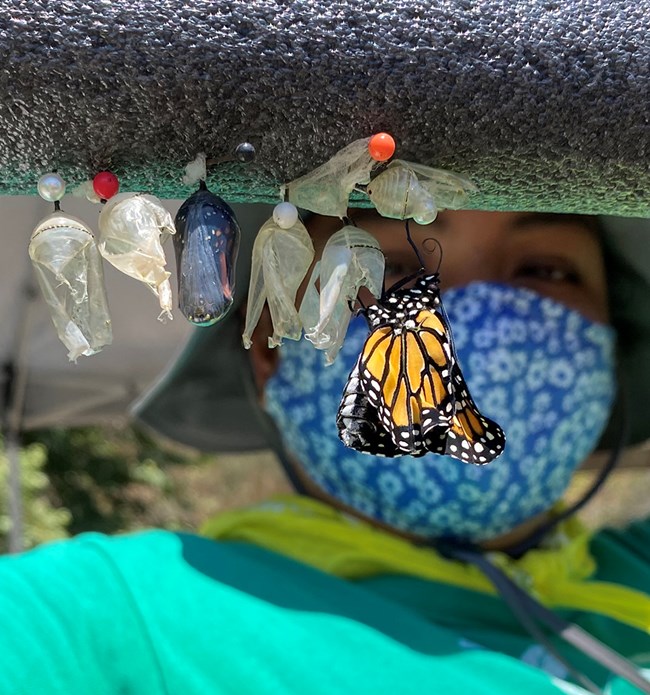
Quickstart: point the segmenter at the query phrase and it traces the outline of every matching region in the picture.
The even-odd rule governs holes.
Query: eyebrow
[[[591,231],[597,231],[598,227],[597,219],[595,216],[570,213],[530,212],[525,212],[515,219],[512,226],[516,229],[524,229],[543,224],[548,225],[577,224],[582,226]]]

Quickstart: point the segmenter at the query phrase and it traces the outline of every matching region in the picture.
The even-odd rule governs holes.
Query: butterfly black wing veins
[[[441,305],[438,273],[420,277],[412,288],[395,287],[387,291],[381,302],[362,310],[369,324],[370,333],[346,384],[337,417],[339,436],[345,445],[364,453],[390,457],[406,455],[419,456],[429,453],[446,454],[465,462],[483,465],[500,455],[505,445],[505,435],[497,424],[480,413],[470,395],[458,364],[446,315]]]

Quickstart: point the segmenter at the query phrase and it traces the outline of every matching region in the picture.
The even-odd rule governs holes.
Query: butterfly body
[[[429,452],[447,454],[460,460],[481,465],[494,459],[502,452],[505,442],[504,434],[497,424],[481,415],[472,400],[462,375],[453,346],[449,324],[440,299],[438,274],[421,276],[412,288],[394,288],[386,292],[380,303],[362,310],[369,324],[370,332],[359,358],[348,379],[337,418],[339,436],[347,446],[366,453],[393,457],[402,455],[421,456]]]

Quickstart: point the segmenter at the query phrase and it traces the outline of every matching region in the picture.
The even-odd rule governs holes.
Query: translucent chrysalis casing
[[[171,273],[166,270],[166,261],[163,245],[168,236],[175,233],[173,220],[170,214],[156,197],[139,193],[121,193],[111,198],[104,206],[99,217],[99,225],[100,233],[98,247],[102,256],[118,270],[146,284],[158,298],[161,310],[159,321],[172,320],[172,292],[169,280]]]
[[[382,295],[385,266],[385,259],[378,242],[371,234],[357,227],[347,225],[331,236],[325,245],[321,259],[315,266],[301,303],[299,315],[304,327],[306,339],[313,343],[317,349],[325,351],[326,362],[331,365],[341,347],[352,315],[350,304],[356,301],[360,287],[367,287],[376,298]]]
[[[314,256],[314,249],[312,241],[307,230],[299,219],[290,228],[283,228],[277,225],[272,217],[261,228],[256,238],[253,249],[245,328],[242,336],[244,347],[248,350],[252,344],[252,335],[262,313],[264,305],[268,304],[273,326],[273,332],[268,341],[269,347],[275,347],[282,344],[283,337],[298,341],[302,333],[302,324],[295,306],[297,291],[308,271]]]
[[[177,263],[179,307],[184,317],[195,325],[206,326],[212,325],[225,316],[232,305],[235,288],[235,267],[240,239],[240,229],[233,211],[222,199],[208,190],[205,183],[201,181],[199,190],[185,201],[176,215],[174,242]]]
[[[416,223],[424,225],[432,223],[436,218],[439,210],[448,209],[459,209],[466,205],[469,195],[477,191],[477,187],[466,177],[449,171],[437,169],[411,162],[395,159],[367,185],[366,191],[380,215],[394,219],[413,219]]]
[[[33,231],[29,246],[29,255],[59,338],[68,349],[68,358],[75,363],[79,356],[93,355],[112,342],[112,327],[104,283],[102,262],[95,239],[89,227],[79,219],[58,210],[42,220]]]
[[[339,217],[343,218],[346,214],[350,195],[355,186],[369,183],[371,170],[378,163],[371,156],[368,150],[369,138],[362,138],[353,142],[338,152],[325,163],[307,174],[287,184],[288,200],[295,205],[322,215]]]

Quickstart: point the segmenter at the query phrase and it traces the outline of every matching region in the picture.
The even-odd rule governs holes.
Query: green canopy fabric
[[[124,0],[102,3],[5,0],[0,8],[0,194],[34,194],[38,175],[55,168],[71,183],[81,182],[105,167],[120,175],[123,190],[146,190],[164,197],[183,197],[191,191],[180,183],[183,166],[200,150],[215,158],[229,154],[242,139],[254,143],[259,157],[253,165],[224,164],[214,169],[211,184],[230,202],[268,202],[277,200],[279,185],[315,167],[352,140],[386,129],[396,137],[399,157],[467,174],[480,188],[470,205],[480,209],[543,210],[638,216],[650,214],[648,101],[650,53],[650,8],[645,1],[606,3],[589,0],[558,2],[491,0],[415,3],[410,0],[356,2],[256,0],[134,3]]]

